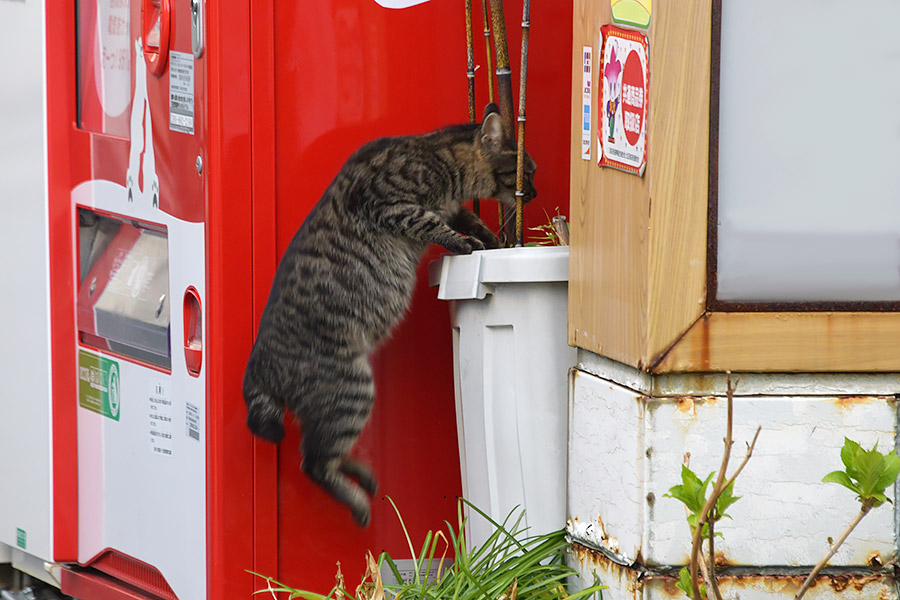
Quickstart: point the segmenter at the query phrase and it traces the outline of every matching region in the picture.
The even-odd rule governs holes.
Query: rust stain
[[[582,566],[586,566],[599,577],[601,583],[626,593],[631,600],[637,600],[643,597],[642,589],[643,585],[641,573],[637,570],[625,567],[614,562],[601,553],[588,548],[577,543],[572,543],[572,551]]]
[[[883,560],[879,551],[874,551],[868,555],[866,562],[871,568],[876,569],[881,569],[884,565]]]
[[[878,399],[874,397],[864,397],[853,396],[849,397],[839,397],[834,400],[834,403],[838,408],[848,410],[855,407],[871,403],[877,401]]]
[[[670,573],[663,574],[625,567],[614,562],[601,553],[592,550],[574,542],[571,549],[583,567],[588,567],[600,577],[602,583],[626,593],[629,600],[643,598],[652,590],[651,596],[683,600],[685,594],[676,587],[677,577]],[[818,576],[811,587],[826,586],[838,594],[850,589],[863,593],[875,600],[889,600],[895,597],[891,594],[894,584],[893,578],[885,574],[836,574]],[[805,574],[791,575],[718,575],[719,586],[724,590],[754,590],[785,595],[797,593],[805,579]],[[721,553],[717,553],[716,562],[717,566],[727,566],[727,562]],[[875,551],[870,557],[879,554]]]
[[[717,552],[715,556],[715,563],[717,568],[724,568],[732,566],[732,564],[726,557],[723,552]]]
[[[677,402],[678,409],[680,412],[688,414],[689,412],[692,416],[696,416],[696,413],[694,409],[694,402],[693,398],[685,397],[683,398],[679,398]]]

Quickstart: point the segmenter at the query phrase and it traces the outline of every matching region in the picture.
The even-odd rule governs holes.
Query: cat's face
[[[482,145],[484,154],[492,169],[496,185],[496,199],[510,205],[514,205],[516,201],[515,193],[517,188],[517,153],[514,141],[504,135],[501,118],[498,113],[490,113],[485,117],[482,127]],[[524,203],[530,202],[537,194],[534,182],[536,165],[526,150],[524,158],[524,166],[523,199]]]

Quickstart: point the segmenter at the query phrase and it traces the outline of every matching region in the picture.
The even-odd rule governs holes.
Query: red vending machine
[[[62,591],[80,598],[189,600],[246,598],[265,584],[247,571],[263,573],[299,587],[325,592],[334,584],[335,561],[340,560],[350,583],[361,572],[366,549],[406,557],[407,542],[389,501],[375,497],[371,526],[359,530],[344,506],[333,501],[300,471],[299,430],[289,422],[287,437],[278,447],[250,436],[241,392],[243,371],[279,258],[293,235],[348,156],[364,142],[380,136],[423,132],[466,119],[464,11],[457,0],[234,0],[82,0],[46,6],[48,168],[53,382],[56,407],[54,457],[77,483],[77,502],[53,526],[71,532],[57,559],[73,563],[62,572]],[[373,360],[377,388],[375,411],[354,452],[377,472],[381,490],[398,504],[413,540],[454,520],[461,486],[452,375],[451,338],[446,306],[426,286],[424,265],[410,314]],[[540,166],[537,204],[551,212],[567,203],[572,8],[565,2],[534,6],[529,100],[531,153]],[[510,18],[510,48],[517,48],[517,18]],[[508,15],[521,14],[521,2],[507,2]],[[531,210],[530,224],[545,220],[541,209]],[[488,103],[484,85],[478,107]]]

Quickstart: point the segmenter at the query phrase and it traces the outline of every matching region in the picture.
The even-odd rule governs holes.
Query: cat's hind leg
[[[370,504],[363,487],[372,494],[378,487],[370,469],[348,456],[368,420],[372,409],[374,397],[374,384],[367,354],[357,356],[343,356],[336,360],[321,359],[306,371],[315,374],[303,385],[303,394],[297,399],[296,412],[302,424],[301,450],[304,456],[302,467],[312,480],[329,492],[335,499],[348,505],[356,521],[364,528],[370,521]],[[357,477],[359,485],[348,476]]]
[[[257,436],[277,444],[284,438],[285,432],[283,423],[284,407],[282,402],[255,388],[249,388],[245,386],[244,395],[248,408],[247,425],[251,432]]]
[[[312,480],[323,488],[337,500],[349,506],[352,514],[357,523],[364,528],[368,526],[371,518],[371,510],[369,501],[363,489],[341,472],[342,458],[321,459],[321,457],[306,455],[302,463],[302,468]]]
[[[355,459],[345,456],[341,461],[339,467],[340,471],[345,474],[355,478],[367,493],[374,496],[377,492],[378,488],[377,480],[373,472],[369,466]]]

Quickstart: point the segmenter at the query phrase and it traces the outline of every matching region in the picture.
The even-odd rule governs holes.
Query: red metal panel
[[[47,134],[48,156],[50,294],[53,442],[52,454],[53,500],[53,556],[56,561],[71,561],[77,559],[77,525],[78,521],[77,482],[75,375],[75,355],[73,348],[75,333],[74,245],[73,220],[70,198],[70,173],[78,166],[71,160],[76,153],[70,153],[70,135],[75,119],[75,75],[69,49],[75,48],[74,3],[64,3],[46,12],[46,39],[54,41],[58,46],[47,47]]]
[[[276,131],[275,114],[272,109],[275,100],[274,9],[272,0],[256,0],[251,5],[251,62],[251,108],[252,112],[251,131],[253,182],[253,205],[252,209],[253,229],[253,312],[254,334],[266,302],[276,266],[276,236],[275,141]],[[277,569],[278,535],[278,491],[277,446],[254,438],[253,450],[254,538],[254,571],[261,573],[275,573]]]
[[[242,376],[252,340],[253,316],[252,274],[253,262],[251,196],[252,192],[250,130],[250,11],[248,2],[206,2],[208,44],[204,57],[207,62],[208,75],[203,92],[209,116],[209,142],[204,167],[208,177],[207,216],[207,236],[208,378],[207,499],[208,549],[208,598],[213,599],[248,597],[252,590],[252,578],[244,571],[253,567],[253,456],[251,435],[245,425],[246,411],[242,395]]]
[[[420,132],[467,120],[464,11],[460,2],[434,0],[403,10],[386,10],[372,0],[325,0],[314,3],[275,2],[275,23],[277,254],[281,255],[296,230],[348,156],[363,143],[378,136]],[[425,530],[442,527],[444,518],[455,523],[455,502],[461,490],[453,397],[451,340],[447,306],[426,285],[423,270],[410,314],[375,359],[377,394],[372,420],[358,443],[357,454],[374,466],[383,492],[396,500],[415,543],[420,543]],[[345,507],[334,502],[300,472],[299,434],[293,426],[279,449],[279,579],[323,593],[334,584],[334,562],[340,560],[349,583],[360,574],[365,550],[388,550],[400,558],[408,554],[406,542],[390,504],[374,499],[372,526],[358,530]],[[529,79],[528,146],[538,164],[537,185],[540,195],[526,213],[526,227],[545,222],[544,212],[567,211],[569,172],[569,99],[571,71],[571,2],[548,2],[533,6]],[[511,61],[518,66],[520,1],[506,2]],[[483,44],[476,44],[476,61],[480,66],[477,99],[482,108],[487,102]],[[483,203],[483,213],[496,223],[494,203]]]

